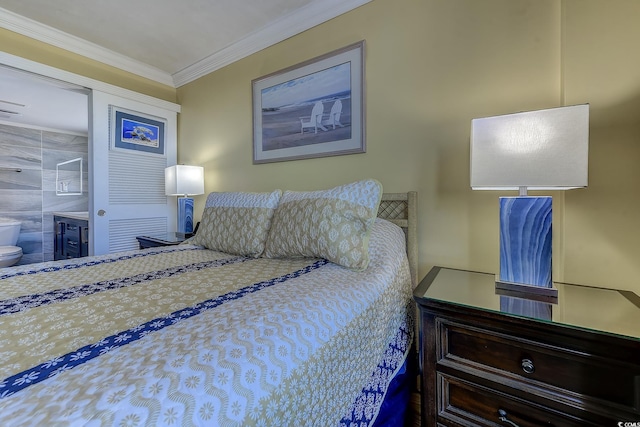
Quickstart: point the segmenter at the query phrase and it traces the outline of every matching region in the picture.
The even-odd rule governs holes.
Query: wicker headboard
[[[407,252],[413,287],[417,285],[418,254],[417,237],[417,191],[412,191],[405,193],[383,193],[377,216],[390,221],[401,227],[405,231]]]

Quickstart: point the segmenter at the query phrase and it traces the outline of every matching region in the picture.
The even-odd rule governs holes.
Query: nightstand
[[[640,423],[640,298],[633,292],[558,283],[553,284],[558,291],[557,299],[538,298],[533,294],[515,294],[495,288],[495,275],[434,267],[413,292],[419,308],[421,388],[422,392],[422,426],[429,426],[617,426],[619,422]]]
[[[137,236],[136,238],[139,243],[140,249],[162,246],[167,246],[180,244],[188,238],[176,233],[166,233],[168,234],[149,236]]]

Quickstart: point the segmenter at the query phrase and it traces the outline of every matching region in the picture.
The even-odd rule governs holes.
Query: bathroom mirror
[[[56,195],[60,196],[73,195],[82,195],[82,158],[77,158],[56,164]]]

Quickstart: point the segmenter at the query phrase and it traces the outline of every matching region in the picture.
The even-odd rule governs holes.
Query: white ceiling
[[[88,91],[74,85],[68,84],[7,67],[0,66],[0,124],[31,126],[47,129],[68,131],[86,135],[88,127]]]
[[[107,0],[103,1],[71,0],[0,0],[0,26],[27,36],[163,83],[178,87],[201,76],[340,15],[372,0]]]
[[[0,0],[0,27],[4,28],[173,87],[178,87],[240,59],[362,5],[372,0],[105,0],[101,1],[73,0]],[[15,73],[0,68],[0,100],[32,106],[24,114],[47,107],[36,107],[37,99],[26,97],[33,91],[19,88],[20,83]],[[46,97],[42,96],[44,87],[36,85],[40,100],[58,96],[69,96],[70,90],[57,88]],[[66,99],[54,109],[64,117],[57,117],[58,129],[65,129],[64,118],[70,114],[59,111],[72,101]],[[0,110],[9,110],[11,105],[0,101]],[[86,112],[86,97],[80,96]],[[15,120],[0,116],[0,122]],[[47,124],[35,123],[40,126],[51,127]]]
[[[10,11],[159,69],[169,74],[173,74],[249,35],[254,30],[265,26],[280,17],[312,2],[312,0],[280,0],[258,1],[218,0],[171,0],[167,1],[149,0],[120,0],[98,1],[68,0],[1,0],[0,6]]]

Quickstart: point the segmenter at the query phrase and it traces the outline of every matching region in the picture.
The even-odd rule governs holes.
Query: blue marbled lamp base
[[[500,281],[547,287],[552,288],[552,197],[539,197],[522,196],[518,197],[500,197]]]
[[[194,200],[193,198],[184,197],[180,197],[178,200],[178,207],[177,230],[178,233],[185,233],[185,234],[193,232],[193,222]]]

